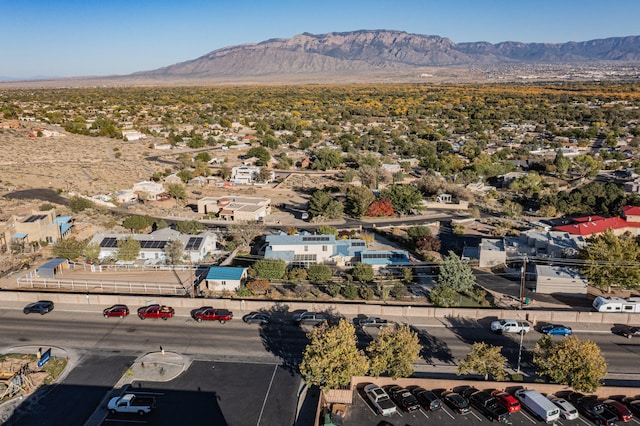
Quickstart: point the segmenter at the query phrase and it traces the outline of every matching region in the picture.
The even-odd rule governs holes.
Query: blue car
[[[542,333],[550,335],[561,335],[563,336],[572,335],[572,329],[569,327],[564,325],[558,324],[554,324],[552,325],[548,325],[542,328],[541,331]]]

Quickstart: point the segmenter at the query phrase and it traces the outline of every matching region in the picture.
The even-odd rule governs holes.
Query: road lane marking
[[[121,422],[128,423],[135,423],[146,424],[150,422],[142,420],[138,420],[118,419],[113,419],[107,418],[103,421],[108,422],[116,422],[123,423]]]
[[[257,422],[257,426],[261,425],[260,424],[262,415],[265,408],[268,396],[269,396],[270,390],[272,386],[278,366],[276,365],[275,364],[273,373],[266,393],[262,406]]]

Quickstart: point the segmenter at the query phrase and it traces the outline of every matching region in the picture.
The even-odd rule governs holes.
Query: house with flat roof
[[[100,250],[99,259],[116,259],[119,251],[118,245],[118,241],[131,237],[139,242],[141,248],[138,256],[138,260],[147,264],[164,264],[170,259],[165,250],[172,241],[177,240],[182,242],[184,249],[183,260],[186,262],[200,262],[206,258],[217,250],[217,237],[215,233],[206,231],[196,235],[184,234],[169,228],[160,229],[148,234],[105,234],[101,233],[95,234],[90,243],[100,245]]]
[[[45,211],[32,210],[29,214],[14,215],[4,224],[3,241],[20,244],[24,247],[31,243],[38,242],[45,242],[49,244],[55,244],[70,235],[73,224],[73,216],[57,216],[55,209]]]
[[[563,267],[537,264],[535,267],[536,273],[536,293],[545,294],[566,294],[587,296],[588,280],[574,268]]]
[[[259,197],[231,196],[224,196],[222,197],[204,197],[197,201],[198,213],[205,215],[213,215],[225,220],[232,221],[261,221],[271,213],[271,199]]]
[[[282,259],[290,266],[297,267],[307,267],[311,264],[326,264],[338,266],[350,266],[360,261],[360,253],[367,250],[366,241],[359,239],[336,240],[336,236],[332,234],[313,234],[306,232],[290,236],[283,232],[266,236],[265,259]]]

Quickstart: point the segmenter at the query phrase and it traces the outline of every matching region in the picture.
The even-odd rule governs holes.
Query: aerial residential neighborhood
[[[280,4],[251,4],[252,14],[232,2],[219,10],[186,2],[166,16],[168,4],[159,2],[150,16],[142,4],[114,14],[111,5],[72,7],[61,1],[55,7],[6,4],[8,17],[29,16],[29,34],[15,28],[0,63],[0,316],[0,423],[10,425],[76,425],[173,424],[333,426],[352,425],[481,425],[494,420],[514,425],[639,423],[640,407],[638,362],[640,325],[640,98],[638,89],[639,37],[617,34],[637,26],[637,4],[516,3],[498,11],[481,2],[389,7],[376,2],[297,6],[285,12]],[[422,26],[444,23],[461,39],[479,39],[460,31],[495,31],[512,41],[501,19],[538,33],[539,42],[469,41],[395,30],[361,30],[248,41],[257,33],[313,18],[321,25],[325,10],[341,14],[350,25],[385,22],[401,11],[403,25],[416,18]],[[84,77],[75,69],[72,78],[14,78],[5,73],[55,55],[37,75],[49,75],[72,61],[67,50],[90,66],[106,58],[116,71],[143,63],[150,71],[126,70],[133,74]],[[39,32],[64,16],[78,19],[78,9],[92,30],[65,42],[59,26],[46,37]],[[180,58],[165,68],[147,61],[160,49],[170,51],[180,44]],[[185,61],[214,34],[229,45]],[[556,25],[575,38],[578,24],[591,41],[553,40]],[[141,42],[128,28],[146,28],[156,47]],[[20,60],[10,59],[16,44],[23,48]],[[119,41],[116,57],[109,55],[112,38]],[[86,45],[104,32],[111,39]],[[104,31],[96,17],[112,26]],[[51,52],[35,54],[45,44]]]

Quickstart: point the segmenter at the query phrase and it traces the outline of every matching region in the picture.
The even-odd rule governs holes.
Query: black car
[[[597,399],[597,397],[590,396],[576,397],[578,396],[571,397],[574,393],[573,393],[568,396],[575,401],[573,403],[581,414],[595,423],[604,426],[614,426],[618,420],[618,414]]]
[[[469,403],[463,396],[458,393],[454,392],[450,392],[443,395],[443,400],[451,409],[460,414],[466,414],[470,412]]]
[[[54,309],[54,303],[51,301],[39,301],[27,305],[24,307],[23,312],[24,314],[35,313],[39,313],[42,315],[48,313]]]
[[[417,387],[413,389],[412,388],[412,392],[420,404],[426,409],[432,411],[437,410],[441,408],[441,401],[434,393],[421,387]]]
[[[243,317],[243,321],[246,323],[266,324],[270,322],[270,316],[266,314],[259,312],[253,312],[248,314]]]
[[[417,399],[408,389],[397,386],[392,386],[388,391],[392,399],[402,410],[407,412],[417,410],[421,407]]]
[[[628,406],[631,411],[636,417],[640,417],[640,399],[626,399],[622,401]]]
[[[614,329],[614,333],[621,336],[626,337],[630,339],[634,337],[640,337],[640,327],[621,325],[619,326],[618,326]]]

